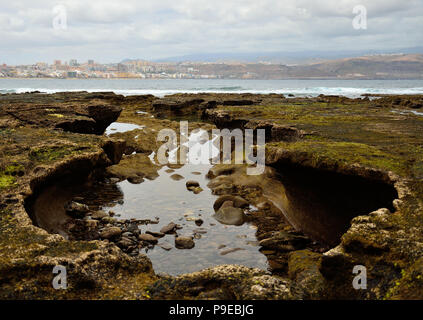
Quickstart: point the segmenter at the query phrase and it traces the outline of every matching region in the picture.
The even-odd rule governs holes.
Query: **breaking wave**
[[[78,91],[99,92],[111,91],[123,95],[141,95],[150,94],[160,97],[171,94],[180,93],[255,93],[268,94],[272,93],[297,96],[312,97],[322,94],[327,95],[338,95],[350,97],[358,97],[364,94],[423,94],[423,80],[340,80],[336,81],[332,80],[67,80],[45,79],[0,79],[0,93],[4,94],[11,93],[20,93],[38,91],[44,93],[52,93],[70,91],[74,92]]]

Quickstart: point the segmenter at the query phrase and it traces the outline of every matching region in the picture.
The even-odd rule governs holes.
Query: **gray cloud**
[[[200,0],[157,1],[151,0],[137,1],[85,0],[41,1],[17,0],[2,4],[0,14],[0,37],[1,41],[0,62],[12,64],[75,58],[82,60],[92,58],[102,62],[118,61],[124,58],[158,58],[195,53],[234,52],[255,52],[323,50],[349,51],[354,50],[384,50],[420,46],[423,39],[423,2],[419,0],[323,0],[319,1],[305,0],[216,0],[212,1]],[[368,12],[368,30],[353,30],[352,23],[354,5],[365,5]],[[53,9],[57,4],[66,7],[68,29],[64,30],[54,30],[52,24],[54,16]]]

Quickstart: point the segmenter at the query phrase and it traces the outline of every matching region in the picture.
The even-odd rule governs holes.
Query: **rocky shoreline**
[[[47,94],[37,93],[0,95],[1,170],[0,183],[0,295],[3,299],[102,298],[129,299],[331,299],[336,298],[367,299],[421,298],[423,294],[423,219],[423,164],[422,160],[423,116],[409,112],[422,110],[423,96],[389,96],[373,100],[326,96],[314,98],[287,98],[281,95],[225,94],[178,94],[159,99],[152,96],[121,96],[110,93],[78,93]],[[246,176],[244,166],[218,165],[209,171],[209,188],[220,197],[215,203],[215,214],[235,224],[246,218],[258,227],[256,237],[269,262],[270,271],[231,265],[216,267],[176,277],[155,275],[149,258],[138,249],[157,244],[163,234],[176,233],[174,247],[187,249],[195,246],[195,236],[178,235],[178,223],[162,226],[161,232],[139,232],[138,224],[154,224],[158,221],[122,220],[109,213],[93,210],[76,197],[61,203],[64,214],[71,218],[65,229],[47,232],[33,212],[34,204],[45,189],[67,179],[85,181],[104,181],[111,184],[124,180],[140,183],[145,179],[155,179],[159,167],[149,161],[148,155],[157,150],[156,133],[162,128],[179,128],[178,119],[190,120],[190,128],[249,128],[266,130],[266,173],[259,180]],[[281,209],[304,212],[294,200],[299,196],[285,192],[279,182],[280,177],[288,179],[287,168],[301,176],[311,176],[323,190],[333,194],[340,189],[335,209],[355,207],[338,220],[340,235],[330,233],[330,245],[322,243],[303,233],[308,216],[295,215],[297,222],[281,214]],[[68,267],[70,288],[59,292],[51,287],[52,270],[57,263]],[[358,291],[352,288],[352,267],[357,264],[366,265],[368,272],[368,290]],[[146,128],[104,136],[100,134],[114,121],[137,124]],[[292,207],[286,208],[279,198],[283,194],[290,200]],[[191,181],[186,187],[196,193],[200,186]],[[304,183],[288,190],[302,189],[311,182],[304,177]],[[247,203],[258,208],[245,216]],[[62,221],[56,209],[54,219]],[[45,203],[55,203],[47,197]]]

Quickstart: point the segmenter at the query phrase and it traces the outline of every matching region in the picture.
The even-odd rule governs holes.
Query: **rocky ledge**
[[[0,260],[0,297],[7,299],[25,298],[148,299],[174,298],[195,299],[225,298],[236,299],[331,299],[335,298],[373,299],[423,298],[423,292],[423,114],[421,96],[388,96],[378,99],[350,99],[342,97],[288,98],[281,95],[176,95],[158,99],[151,96],[124,97],[109,93],[88,93],[81,92],[47,95],[38,93],[0,95]],[[215,206],[215,212],[225,218],[258,220],[257,238],[275,273],[238,266],[221,266],[177,277],[155,275],[149,260],[143,253],[131,256],[114,244],[113,237],[122,232],[112,225],[103,229],[99,240],[85,241],[69,240],[38,227],[29,209],[31,202],[41,189],[70,177],[93,178],[100,172],[118,180],[152,178],[158,169],[147,162],[145,156],[157,148],[154,138],[158,129],[165,127],[177,128],[179,124],[159,117],[183,117],[191,119],[193,114],[221,128],[262,128],[266,130],[266,170],[264,180],[245,176],[243,167],[216,167],[209,173],[211,190],[222,197]],[[278,183],[289,179],[290,172],[297,177],[312,177],[301,186],[313,191],[321,186],[323,197],[340,199],[336,208],[356,207],[364,211],[346,212],[347,224],[339,236],[329,238],[330,246],[323,250],[302,234],[305,224],[279,222],[293,217],[283,217],[279,208],[285,204],[274,199],[275,189],[290,199],[290,194]],[[141,136],[139,130],[114,134],[112,139],[99,135],[118,117],[118,121],[149,125]],[[68,268],[68,290],[54,290],[51,285],[53,267],[59,264]],[[367,269],[367,290],[353,290],[353,265],[364,265]],[[257,206],[257,212],[245,218],[239,209],[245,206],[244,201]],[[76,212],[81,208],[76,201],[67,205],[68,212]],[[190,128],[201,127],[212,129],[213,125],[193,122]],[[177,245],[193,246],[189,239],[179,239]],[[140,240],[148,243],[152,238],[145,234]]]
[[[80,134],[82,127],[71,125],[60,125],[66,122],[74,124],[83,118],[85,128],[91,133],[102,133],[107,126],[119,116],[122,108],[114,104],[122,98],[113,94],[95,95],[86,93],[45,95],[36,93],[17,95],[0,95],[0,190],[0,298],[5,299],[47,299],[56,298],[79,299],[83,297],[95,299],[102,298],[141,298],[146,294],[144,288],[155,279],[149,259],[145,256],[130,257],[113,244],[103,241],[69,241],[57,234],[51,234],[36,226],[26,210],[27,203],[45,186],[53,184],[67,177],[86,177],[120,161],[125,145],[123,140],[109,139],[105,136]],[[53,267],[60,264],[67,268],[69,285],[68,290],[54,290],[52,286]]]

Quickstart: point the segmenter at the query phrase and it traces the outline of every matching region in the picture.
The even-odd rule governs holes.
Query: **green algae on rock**
[[[60,93],[51,95],[31,94],[0,95],[0,191],[0,297],[7,299],[85,298],[90,299],[114,298],[119,299],[207,299],[211,298],[232,299],[394,299],[422,297],[423,215],[423,117],[407,111],[419,108],[422,98],[417,96],[384,97],[380,99],[349,99],[344,97],[286,98],[280,95],[179,94],[156,100],[153,96],[124,97],[110,93]],[[178,123],[155,117],[186,118],[194,114],[196,119],[203,118],[221,128],[265,128],[267,141],[266,150],[267,177],[260,182],[244,176],[240,167],[218,171],[211,178],[217,193],[239,196],[260,208],[247,219],[258,221],[257,238],[274,274],[241,266],[221,266],[176,277],[155,275],[149,260],[143,253],[134,258],[126,254],[114,244],[103,241],[85,241],[65,240],[62,236],[49,233],[35,225],[31,207],[40,189],[69,177],[88,177],[107,170],[109,176],[124,179],[129,177],[154,178],[157,168],[149,164],[146,157],[157,148],[154,134],[163,127],[178,128]],[[358,179],[376,188],[368,192],[383,190],[392,206],[384,200],[383,207],[356,212],[330,250],[323,250],[281,219],[281,214],[263,182],[267,180],[272,187],[287,168],[312,173],[323,181],[327,175],[336,175],[340,191],[345,190],[344,200],[355,191],[344,187],[341,183]],[[108,138],[98,135],[119,116],[119,121],[145,125],[145,129],[113,134]],[[63,264],[68,268],[70,288],[65,291],[54,290],[51,285],[53,266]],[[352,267],[358,264],[367,266],[368,290],[358,291],[352,288]],[[211,130],[213,125],[194,122],[190,128],[201,127]],[[133,172],[132,161],[143,167]],[[121,162],[122,154],[128,155]]]

